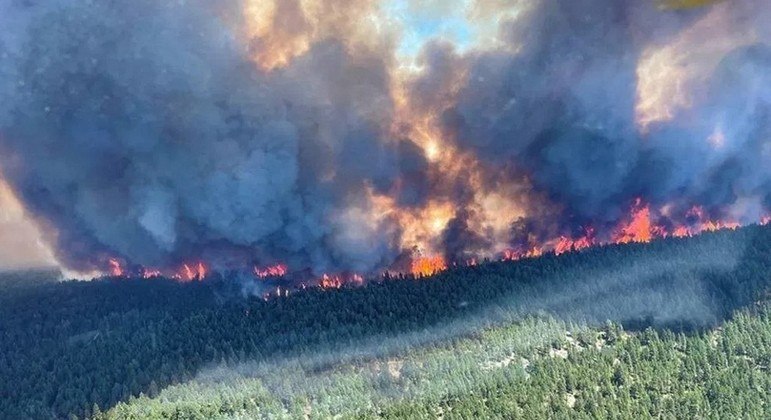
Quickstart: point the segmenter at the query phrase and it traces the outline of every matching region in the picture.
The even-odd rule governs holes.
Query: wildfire
[[[702,231],[714,231],[726,229],[735,230],[741,226],[738,222],[723,222],[719,221],[715,222],[711,221],[708,221],[701,226]]]
[[[338,289],[346,285],[360,286],[364,284],[364,279],[360,274],[340,275],[332,275],[324,274],[318,281],[318,287],[325,289]]]
[[[540,257],[543,253],[543,249],[539,247],[534,247],[530,249],[525,251],[521,251],[509,249],[503,251],[502,260],[505,261],[515,261],[523,259],[533,258]]]
[[[733,221],[710,220],[706,214],[705,210],[700,206],[693,206],[686,214],[686,219],[693,221],[687,226],[679,226],[673,231],[672,236],[679,237],[689,237],[704,232],[710,232],[725,229],[736,229],[740,227],[740,223]]]
[[[689,237],[704,232],[738,228],[742,225],[736,221],[711,219],[703,206],[693,206],[679,219],[671,217],[673,205],[664,206],[658,209],[652,207],[638,197],[634,201],[626,218],[602,240],[597,238],[595,228],[586,227],[582,237],[563,235],[551,240],[539,241],[533,238],[529,246],[521,249],[504,249],[500,255],[503,261],[513,261],[539,257],[548,252],[558,255],[600,245],[612,244],[645,243],[657,238],[676,237]],[[304,289],[311,284],[315,284],[322,289],[339,289],[347,285],[361,286],[365,283],[364,277],[357,273],[344,273],[340,274],[324,274],[316,280],[296,286],[277,286],[275,290],[262,294],[265,300],[274,297],[287,297],[291,290]],[[447,261],[440,255],[422,256],[418,251],[410,263],[409,273],[418,278],[432,275],[449,269]],[[209,271],[206,264],[200,261],[194,264],[184,264],[169,277],[184,282],[204,279]],[[279,263],[263,268],[253,266],[253,274],[259,278],[282,277],[290,273],[287,264]],[[130,276],[119,258],[109,258],[108,263],[108,272],[111,276],[120,277]],[[157,269],[143,268],[134,272],[143,278],[161,277],[165,273]],[[477,257],[471,257],[463,263],[467,266],[475,266],[479,263]],[[761,225],[771,224],[771,214],[758,220]],[[683,220],[678,224],[673,220]],[[670,231],[663,226],[671,226]]]
[[[593,236],[594,230],[590,228],[586,230],[586,235],[577,239],[572,239],[562,235],[554,247],[555,254],[558,255],[568,252],[580,250],[592,246],[595,242]]]
[[[638,198],[634,204],[631,220],[627,225],[621,227],[614,238],[614,243],[642,242],[649,242],[653,239],[671,236],[678,237],[683,237],[692,236],[707,231],[714,231],[724,229],[734,229],[741,226],[738,222],[730,221],[716,221],[708,219],[706,213],[703,208],[699,206],[695,206],[686,213],[686,218],[691,220],[695,219],[695,222],[674,227],[670,233],[662,226],[654,225],[651,220],[652,216],[651,209],[647,204],[643,204],[641,199]]]
[[[142,277],[146,279],[151,278],[163,276],[160,270],[146,268],[142,268]]]
[[[679,238],[693,236],[703,232],[709,232],[742,227],[739,222],[728,220],[711,220],[702,206],[694,206],[685,213],[685,224],[678,224],[669,230],[659,224],[662,215],[668,215],[670,208],[666,205],[661,211],[656,212],[640,198],[634,201],[629,216],[613,230],[609,240],[602,241],[596,240],[594,228],[587,228],[584,236],[577,238],[573,238],[563,235],[554,240],[544,241],[542,245],[535,245],[528,249],[507,249],[503,251],[501,259],[505,261],[512,261],[541,256],[545,252],[550,251],[557,255],[586,248],[597,245],[614,244],[623,244],[635,242],[646,243],[657,238],[675,237]],[[760,220],[760,224],[771,224],[771,216],[767,216]]]
[[[114,258],[110,258],[109,261],[110,271],[110,275],[116,277],[122,277],[124,274],[124,270],[122,266],[121,265],[120,261]]]
[[[422,277],[427,276],[446,270],[447,266],[446,262],[442,256],[434,256],[432,257],[419,257],[414,259],[411,264],[410,272],[417,277]]]
[[[421,149],[428,165],[427,172],[438,193],[427,200],[421,207],[404,207],[396,198],[401,190],[401,184],[389,193],[374,197],[373,202],[378,212],[398,221],[398,225],[402,228],[401,249],[417,247],[429,255],[439,255],[444,251],[440,245],[442,234],[452,222],[461,218],[470,231],[482,232],[491,245],[485,250],[475,250],[480,258],[491,258],[507,246],[507,236],[512,222],[526,214],[526,205],[521,199],[525,180],[489,182],[485,166],[474,154],[455,145],[453,139],[456,134],[446,129],[442,121],[446,110],[454,105],[467,79],[467,70],[459,60],[454,71],[438,85],[434,86],[436,102],[430,103],[415,100],[412,90],[426,68],[422,65],[415,67],[400,67],[394,70],[391,89],[395,116],[392,126],[394,138],[408,138]],[[409,271],[415,275],[428,275],[446,268],[448,262],[426,261],[415,261]],[[470,193],[461,209],[452,193],[460,183],[468,184]]]
[[[281,277],[285,276],[288,272],[288,267],[284,264],[277,264],[261,269],[258,267],[254,267],[254,275],[260,278],[275,277]]]
[[[690,231],[687,227],[683,226],[679,226],[673,231],[672,236],[680,238],[681,237],[686,237],[691,236],[691,232]]]
[[[639,197],[635,202],[630,221],[625,225],[620,227],[614,236],[613,243],[619,243],[640,242],[645,243],[650,242],[654,235],[654,232],[660,232],[660,228],[652,226],[650,215],[650,209],[647,204],[643,204]]]
[[[324,274],[319,282],[319,286],[323,289],[340,289],[343,285],[343,281],[340,276],[331,276]]]
[[[689,237],[704,232],[710,232],[727,229],[736,229],[742,226],[739,222],[728,220],[711,220],[702,206],[693,206],[686,214],[687,224],[674,227],[670,233],[663,227],[654,225],[651,219],[651,212],[650,207],[638,198],[634,205],[630,222],[618,230],[613,242],[617,243],[640,242],[648,242],[655,238],[662,238],[670,236],[677,237]]]
[[[182,268],[172,277],[181,281],[186,281],[201,280],[205,278],[207,273],[207,268],[201,261],[193,265],[183,264]]]
[[[260,90],[283,100],[264,106],[299,128],[303,137],[321,138],[320,150],[334,156],[338,151],[335,141],[348,133],[327,128],[316,115],[316,108],[346,125],[348,112],[336,114],[338,101],[355,105],[350,118],[362,116],[389,141],[404,141],[405,154],[398,150],[398,171],[390,171],[391,158],[371,162],[378,174],[394,172],[395,176],[362,177],[371,184],[366,194],[339,194],[342,198],[355,197],[358,205],[335,213],[333,241],[347,244],[346,250],[381,244],[371,240],[387,233],[382,258],[366,259],[365,265],[332,251],[331,256],[344,270],[346,264],[373,270],[392,255],[417,247],[425,253],[393,265],[406,274],[421,278],[447,270],[450,265],[477,266],[477,260],[502,255],[504,260],[535,258],[547,253],[564,254],[603,244],[647,243],[656,238],[692,236],[699,233],[739,227],[736,221],[716,219],[699,205],[674,217],[639,198],[634,201],[628,214],[613,225],[586,226],[583,235],[554,221],[550,226],[523,231],[522,240],[512,240],[512,225],[516,220],[540,217],[546,224],[562,211],[545,189],[543,201],[533,193],[532,174],[518,174],[527,168],[514,158],[531,156],[503,148],[500,162],[513,162],[512,166],[487,166],[495,145],[477,126],[489,126],[490,138],[507,135],[505,120],[529,101],[529,95],[497,96],[488,91],[482,76],[498,74],[493,61],[476,61],[475,55],[451,48],[443,52],[437,43],[410,63],[393,54],[390,43],[400,41],[388,28],[393,22],[381,15],[388,8],[371,1],[322,2],[315,0],[244,0],[239,35],[249,41],[243,45],[257,67],[266,72],[254,76],[254,80],[270,88],[274,80],[282,84],[311,77],[307,105],[312,124],[305,124],[305,106],[284,106],[299,101],[291,91],[303,92],[304,86]],[[702,130],[698,109],[711,75],[727,53],[744,44],[753,46],[758,36],[752,29],[737,30],[725,4],[689,18],[694,23],[670,35],[644,38],[635,44],[635,93],[633,113],[640,133],[655,133],[656,125],[678,118],[697,125],[711,147],[727,149],[737,136],[724,121],[705,121],[712,134]],[[270,290],[268,296],[285,296],[304,281],[306,286],[330,289],[365,284],[362,275],[343,271],[305,278],[293,271],[291,281],[270,281],[290,274],[287,264],[279,263],[264,267],[247,264],[240,267],[262,281],[259,290]],[[210,268],[204,262],[185,259],[186,264],[146,268],[136,266],[127,254],[106,261],[100,256],[100,272],[114,276],[151,278],[163,276],[187,282],[205,279]],[[355,70],[352,77],[340,67],[341,90],[321,72],[317,81],[304,72],[307,65],[317,66],[315,54],[330,54],[315,46],[324,39],[341,44],[345,54],[329,58],[348,62]],[[476,20],[496,33],[502,14],[491,20],[491,14],[504,13],[507,18],[530,13],[524,3],[504,12],[494,3],[469,9],[468,14],[483,14]],[[444,245],[459,231],[472,234],[463,253],[465,262],[443,257]],[[478,86],[480,99],[489,99],[494,107],[479,115],[469,111],[476,102],[461,100],[475,95]],[[655,0],[669,8],[693,7],[715,2],[709,0]],[[533,99],[560,100],[563,87],[558,83],[543,93],[534,88]],[[319,175],[325,182],[347,185],[348,178]],[[552,118],[539,116],[534,127],[538,133]],[[384,72],[376,77],[367,77],[370,63]],[[384,82],[393,101],[380,100]],[[526,68],[514,66],[501,69],[526,72]],[[300,168],[306,163],[305,153],[299,153]],[[590,126],[604,121],[592,116]],[[761,224],[771,223],[771,215],[761,219]],[[533,8],[534,16],[541,16],[541,8]],[[332,165],[342,174],[347,167]],[[522,133],[526,145],[529,126]],[[601,58],[615,64],[610,54]],[[316,105],[315,95],[326,100]],[[573,89],[566,89],[572,95],[582,96]],[[302,265],[293,269],[317,269]],[[547,76],[548,85],[556,79]],[[695,114],[686,114],[693,106]]]

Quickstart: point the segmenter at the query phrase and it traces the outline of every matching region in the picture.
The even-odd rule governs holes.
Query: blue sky
[[[472,44],[476,34],[475,28],[469,22],[466,15],[467,1],[451,1],[431,0],[418,2],[407,0],[390,0],[384,5],[384,9],[389,17],[399,22],[403,29],[402,39],[398,49],[399,54],[405,56],[415,56],[427,41],[434,38],[443,38],[451,41],[462,49]]]

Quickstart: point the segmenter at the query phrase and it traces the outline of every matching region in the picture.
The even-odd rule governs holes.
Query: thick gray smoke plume
[[[402,226],[390,218],[372,218],[368,192],[399,194],[394,202],[406,207],[423,205],[437,191],[459,191],[458,212],[440,239],[451,258],[465,258],[491,243],[483,232],[472,232],[467,218],[479,213],[464,208],[472,187],[468,178],[441,180],[442,168],[431,168],[421,146],[409,139],[395,139],[396,106],[393,102],[394,52],[387,48],[351,48],[331,30],[282,67],[267,71],[254,64],[253,50],[266,54],[264,43],[255,43],[238,32],[244,4],[240,1],[83,0],[39,1],[7,0],[0,7],[0,168],[29,211],[47,227],[60,261],[74,269],[104,268],[107,257],[118,256],[135,265],[168,266],[198,259],[227,266],[282,261],[294,268],[310,267],[317,273],[339,270],[370,271],[387,266],[402,252]],[[487,183],[527,181],[562,210],[535,214],[514,224],[515,237],[524,225],[562,235],[564,228],[592,224],[599,229],[616,224],[636,196],[656,204],[705,205],[711,213],[753,223],[771,206],[771,38],[767,0],[739,0],[690,11],[664,12],[641,0],[544,0],[530,2],[500,24],[500,45],[459,52],[445,42],[430,43],[422,52],[424,71],[409,80],[406,91],[413,109],[438,116],[442,139],[477,157]],[[640,105],[652,98],[673,106],[642,124]],[[676,74],[658,78],[645,74],[647,62],[669,65]],[[665,95],[649,94],[660,83]]]
[[[396,178],[402,161],[415,160],[416,150],[383,140],[392,108],[389,96],[389,77],[382,57],[361,55],[354,59],[335,41],[321,42],[286,68],[270,73],[260,72],[248,57],[248,50],[220,16],[238,13],[239,2],[81,1],[17,2],[2,7],[2,65],[0,118],[3,171],[33,213],[51,222],[56,231],[56,248],[66,264],[83,269],[101,266],[106,255],[119,255],[133,263],[155,266],[204,257],[218,261],[218,254],[265,261],[278,260],[319,270],[344,268],[365,271],[381,266],[394,256],[397,225],[372,226],[354,216],[367,185],[386,190]]]
[[[744,222],[756,221],[763,207],[771,206],[771,147],[769,103],[771,92],[771,37],[768,30],[769,4],[765,1],[735,1],[708,8],[665,14],[645,1],[564,0],[538,2],[517,19],[501,25],[504,48],[458,55],[443,45],[435,45],[424,52],[429,69],[416,83],[416,92],[436,96],[436,90],[420,89],[438,80],[452,79],[448,72],[466,72],[465,81],[456,94],[457,102],[442,112],[444,133],[497,170],[526,169],[538,187],[567,208],[567,214],[591,222],[616,221],[636,196],[658,204],[680,201],[685,206],[702,203],[716,213],[731,211]],[[642,130],[636,114],[643,78],[638,72],[649,51],[671,45],[674,52],[663,62],[701,79],[694,82],[688,103],[669,120],[656,122]],[[667,100],[674,102],[677,87],[658,79]],[[419,102],[435,103],[430,96]]]

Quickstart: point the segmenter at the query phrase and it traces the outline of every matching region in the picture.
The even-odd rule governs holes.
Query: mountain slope
[[[0,418],[61,418],[92,415],[96,404],[117,419],[129,414],[176,416],[182,412],[210,418],[216,410],[222,417],[296,415],[396,416],[414,412],[432,416],[473,409],[486,414],[526,412],[538,413],[560,401],[573,401],[587,417],[618,402],[614,392],[633,392],[616,378],[617,391],[609,392],[604,382],[589,386],[587,380],[614,382],[617,358],[639,383],[624,410],[648,410],[651,414],[672,409],[714,410],[720,404],[707,385],[749,395],[735,400],[755,410],[762,406],[751,389],[767,389],[763,355],[767,322],[765,306],[755,313],[754,303],[763,300],[771,277],[771,227],[752,226],[740,230],[709,233],[697,237],[590,249],[575,253],[515,262],[496,262],[456,269],[425,279],[400,278],[371,283],[366,287],[324,291],[314,289],[267,301],[243,293],[258,286],[227,278],[183,284],[165,280],[137,280],[49,283],[4,280],[0,303],[0,378]],[[689,354],[687,349],[715,341],[712,331],[739,310],[743,314],[724,328],[738,328],[737,339]],[[556,384],[566,381],[560,372],[589,387],[557,392]],[[719,362],[708,381],[685,374]],[[591,350],[604,330],[603,351]],[[686,353],[665,350],[685,344]],[[616,333],[619,324],[631,335]],[[143,393],[152,399],[131,400]],[[489,400],[503,405],[485,408]],[[615,326],[598,330],[610,320]],[[693,397],[690,406],[680,399]],[[655,375],[666,371],[658,383]],[[578,381],[580,371],[589,376]],[[612,375],[607,377],[608,359]]]

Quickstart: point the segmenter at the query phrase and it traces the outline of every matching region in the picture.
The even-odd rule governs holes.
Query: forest
[[[90,281],[58,281],[55,272],[6,273],[0,277],[0,419],[92,418],[96,419],[321,418],[604,418],[767,418],[771,396],[771,299],[771,225],[750,227],[706,233],[690,238],[668,238],[645,244],[610,245],[520,261],[489,261],[471,267],[457,267],[430,277],[397,276],[372,279],[365,286],[326,290],[312,288],[265,300],[258,291],[275,285],[220,274],[200,282],[180,283],[172,280],[107,278]]]

